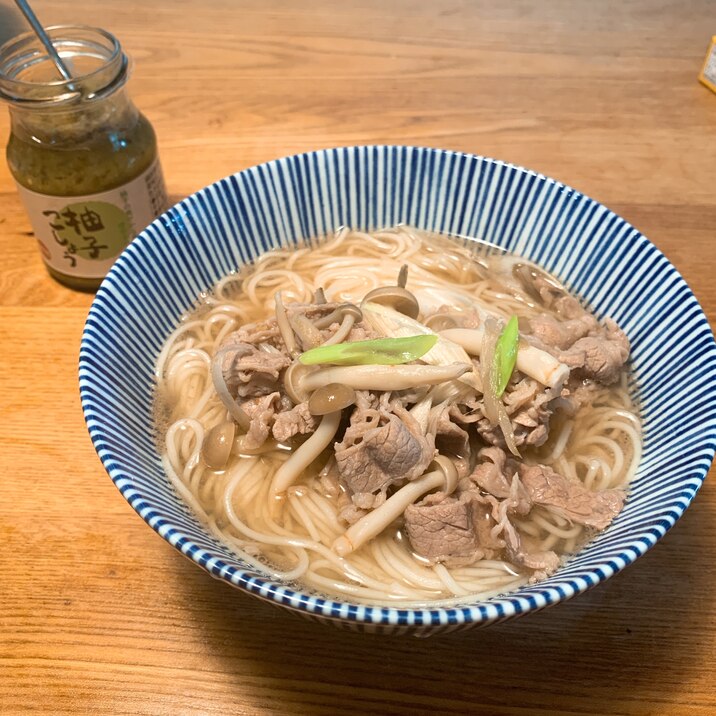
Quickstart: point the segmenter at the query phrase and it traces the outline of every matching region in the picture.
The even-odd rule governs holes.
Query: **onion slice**
[[[497,407],[498,411],[498,422],[503,433],[507,447],[514,456],[521,458],[521,456],[517,447],[513,427],[504,405],[499,398]]]
[[[483,388],[483,398],[485,415],[493,426],[497,425],[499,421],[498,409],[497,405],[499,401],[497,394],[493,373],[495,354],[495,349],[499,333],[496,321],[492,318],[488,318],[485,322],[480,358],[480,370]]]

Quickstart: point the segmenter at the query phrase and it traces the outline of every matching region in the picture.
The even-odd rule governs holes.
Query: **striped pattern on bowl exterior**
[[[494,623],[563,601],[598,584],[631,563],[657,542],[685,511],[709,469],[716,445],[716,345],[707,321],[689,287],[660,251],[630,225],[597,202],[549,178],[506,163],[465,154],[424,148],[377,146],[326,150],[276,160],[222,179],[176,205],[147,228],[118,259],[97,294],[87,320],[80,353],[80,390],[87,426],[96,449],[112,480],[139,515],[170,543],[214,576],[303,615],[358,630],[426,634]],[[342,225],[368,230],[402,223],[433,231],[479,238],[527,257],[548,269],[584,297],[597,314],[613,316],[632,341],[633,384],[644,425],[644,454],[624,509],[611,526],[551,578],[503,597],[453,608],[415,609],[357,605],[292,590],[249,568],[204,528],[173,491],[163,471],[153,438],[153,370],[159,351],[181,315],[192,307],[199,293],[236,268],[268,250],[332,232]]]

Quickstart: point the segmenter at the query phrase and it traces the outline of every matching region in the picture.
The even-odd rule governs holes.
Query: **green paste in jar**
[[[95,194],[123,186],[149,169],[157,156],[156,136],[152,126],[142,114],[136,113],[133,123],[126,126],[98,126],[81,133],[73,130],[69,135],[64,131],[67,120],[57,117],[57,131],[52,130],[52,117],[46,117],[44,138],[48,141],[38,142],[24,132],[11,132],[7,148],[7,158],[10,171],[17,182],[28,189],[44,195],[69,197]],[[49,274],[65,285],[78,290],[96,290],[102,279],[77,277],[62,273],[48,264]]]
[[[81,290],[95,290],[112,264],[131,239],[166,208],[166,193],[157,154],[156,136],[150,122],[140,113],[126,92],[125,84],[128,74],[128,60],[116,38],[102,29],[79,26],[50,27],[51,40],[69,68],[70,79],[58,81],[56,67],[32,33],[26,33],[0,47],[0,97],[10,105],[11,130],[7,147],[8,164],[31,222],[44,261],[50,275],[64,285]]]
[[[29,139],[22,139],[12,132],[7,149],[7,159],[12,175],[22,186],[39,193],[56,196],[77,196],[102,192],[125,184],[147,170],[157,156],[156,138],[152,125],[140,114],[132,127],[114,129],[108,128],[98,128],[90,133],[78,143],[67,146],[65,142],[39,144]]]

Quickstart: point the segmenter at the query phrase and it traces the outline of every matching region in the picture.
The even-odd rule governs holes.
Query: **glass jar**
[[[49,273],[61,283],[79,290],[95,290],[117,256],[134,237],[166,208],[167,201],[154,130],[146,118],[139,112],[127,94],[128,59],[115,37],[101,29],[81,26],[56,26],[45,29],[73,77],[68,82],[59,78],[59,72],[34,34],[19,35],[0,48],[0,97],[10,105],[11,128],[6,157],[27,212]]]

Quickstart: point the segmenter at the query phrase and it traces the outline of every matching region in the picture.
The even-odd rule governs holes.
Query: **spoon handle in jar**
[[[72,76],[37,17],[32,9],[26,0],[15,0],[16,4],[27,20],[43,45],[54,63],[63,79],[68,81],[72,80]]]

